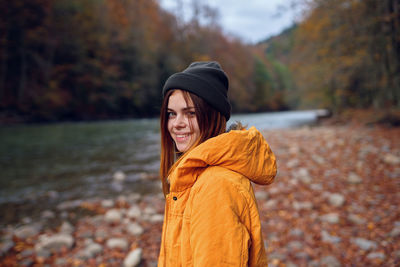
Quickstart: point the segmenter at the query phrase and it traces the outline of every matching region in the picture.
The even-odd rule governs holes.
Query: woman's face
[[[188,151],[200,136],[200,131],[197,120],[194,106],[192,101],[189,97],[188,103],[186,103],[182,90],[175,90],[169,98],[168,105],[168,130],[171,136],[175,143],[176,147],[179,152],[184,152]]]

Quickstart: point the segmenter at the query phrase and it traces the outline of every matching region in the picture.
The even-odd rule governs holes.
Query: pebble
[[[39,258],[46,259],[50,257],[51,256],[51,252],[48,250],[41,248],[35,249],[36,251],[36,256]]]
[[[123,265],[125,267],[133,267],[138,266],[139,262],[140,263],[142,256],[142,250],[141,248],[137,248],[129,253],[124,260]]]
[[[109,199],[106,199],[101,201],[101,206],[105,208],[110,208],[114,207],[115,202],[114,201]]]
[[[318,155],[314,154],[311,156],[314,161],[318,164],[321,165],[325,164],[325,159],[322,157]]]
[[[119,249],[124,250],[128,249],[128,241],[126,239],[122,238],[111,238],[107,240],[106,245],[108,248],[113,249]]]
[[[348,220],[353,223],[356,224],[364,224],[366,223],[366,219],[365,219],[358,215],[354,214],[349,214],[348,216]]]
[[[383,162],[391,165],[399,165],[400,163],[400,157],[398,157],[392,154],[386,154],[383,158]]]
[[[335,224],[339,222],[339,214],[337,213],[330,213],[320,216],[320,219],[325,222],[332,223],[330,224]]]
[[[295,228],[290,230],[290,235],[293,236],[301,237],[305,234],[304,233],[301,229]]]
[[[71,234],[73,233],[75,229],[69,222],[65,221],[61,224],[60,228],[60,232],[63,233],[67,234]]]
[[[295,158],[290,160],[286,163],[286,166],[289,168],[293,168],[298,166],[300,162],[298,159]]]
[[[83,201],[84,200],[77,200],[67,201],[60,203],[57,207],[57,209],[62,210],[64,210],[76,208],[80,206],[81,206],[81,205]]]
[[[107,211],[104,217],[105,221],[109,223],[118,223],[120,222],[122,218],[122,214],[119,210],[115,209],[112,209]]]
[[[309,173],[308,169],[304,168],[299,168],[297,172],[296,174],[295,172],[295,177],[299,179],[302,182],[306,184],[310,184],[312,181],[312,179]]]
[[[142,214],[142,213],[139,207],[135,205],[131,207],[130,208],[127,212],[127,217],[132,218],[140,218]]]
[[[276,206],[277,204],[277,200],[275,199],[271,199],[264,203],[264,207],[267,208],[272,208]]]
[[[78,258],[83,259],[87,259],[92,258],[96,256],[102,252],[103,250],[102,246],[100,244],[91,242],[93,243],[88,244],[82,251],[78,252]]]
[[[268,199],[268,193],[264,191],[256,191],[255,194],[256,199],[260,201],[264,201]]]
[[[329,255],[322,258],[320,262],[322,266],[331,267],[341,267],[341,264],[338,259],[333,256]]]
[[[146,214],[151,215],[156,214],[156,210],[152,207],[148,206],[144,209],[143,213]]]
[[[41,218],[44,219],[51,219],[56,217],[55,213],[53,211],[49,210],[46,210],[41,213]]]
[[[390,237],[398,237],[400,234],[400,227],[398,226],[396,226],[396,227],[392,229],[392,230],[389,234]]]
[[[6,254],[14,247],[15,243],[11,240],[5,240],[7,241],[2,241],[0,244],[0,257],[4,256]]]
[[[153,214],[155,215],[151,215],[148,220],[148,221],[152,223],[163,222],[164,218],[164,215],[162,214]]]
[[[294,250],[299,250],[304,246],[303,243],[302,243],[298,241],[292,241],[290,242],[289,242],[287,246],[289,250],[289,251]]]
[[[331,205],[335,207],[339,207],[343,205],[345,201],[345,197],[343,195],[336,193],[334,193],[329,195],[328,200]]]
[[[25,225],[19,227],[14,231],[14,235],[20,239],[26,239],[34,236],[40,233],[41,228],[39,225]]]
[[[327,231],[323,230],[321,232],[322,241],[325,242],[335,244],[333,243],[338,243],[342,240],[341,239],[340,237],[330,235]]]
[[[371,260],[376,259],[385,260],[386,257],[384,253],[378,252],[372,252],[368,254],[367,257],[369,259],[373,259]]]
[[[358,184],[362,182],[362,179],[356,174],[352,172],[351,172],[348,177],[347,180],[348,183],[353,184]]]
[[[137,236],[141,235],[144,231],[142,227],[137,223],[131,223],[129,224],[128,224],[126,229],[128,233],[132,234],[133,235]]]
[[[114,181],[121,182],[125,180],[126,178],[126,177],[125,173],[121,171],[118,171],[114,173],[113,177]]]
[[[309,210],[313,208],[313,204],[312,203],[308,201],[304,202],[300,202],[294,201],[292,205],[295,210]]]
[[[71,235],[67,234],[59,233],[61,234],[56,234],[51,236],[45,235],[40,236],[39,238],[39,242],[35,244],[35,249],[36,251],[43,250],[49,250],[58,252],[59,251],[64,247],[68,248],[69,249],[73,246],[74,242],[74,238]]]
[[[24,267],[27,266],[32,266],[34,265],[34,261],[32,259],[28,258],[29,259],[25,259],[19,262],[18,266]]]
[[[351,241],[353,243],[359,247],[360,249],[364,250],[368,250],[377,248],[377,246],[376,242],[362,238],[352,238]]]

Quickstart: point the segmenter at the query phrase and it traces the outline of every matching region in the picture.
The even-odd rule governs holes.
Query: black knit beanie
[[[209,62],[193,62],[183,71],[170,76],[165,83],[162,93],[164,98],[167,91],[175,89],[181,89],[192,93],[204,99],[207,103],[218,111],[228,120],[230,119],[231,107],[227,95],[229,84],[228,77],[222,69],[219,63],[215,61]]]

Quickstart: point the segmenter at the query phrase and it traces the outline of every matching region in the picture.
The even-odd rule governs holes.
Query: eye
[[[174,112],[167,112],[167,117],[170,118],[177,116],[176,115],[176,113]]]
[[[196,116],[196,115],[195,111],[189,111],[186,113],[188,117],[192,118]]]

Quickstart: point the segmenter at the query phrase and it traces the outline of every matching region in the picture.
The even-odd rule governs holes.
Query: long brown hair
[[[226,131],[226,118],[219,112],[206,103],[202,98],[194,94],[184,90],[182,90],[186,104],[192,101],[194,105],[196,117],[200,132],[200,136],[189,150],[190,150],[208,139],[216,136]],[[177,158],[178,152],[170,134],[168,130],[168,104],[169,98],[175,90],[169,90],[166,94],[163,100],[160,116],[161,142],[160,176],[164,195],[169,194],[169,184],[167,180],[170,171],[175,163],[175,159]]]

